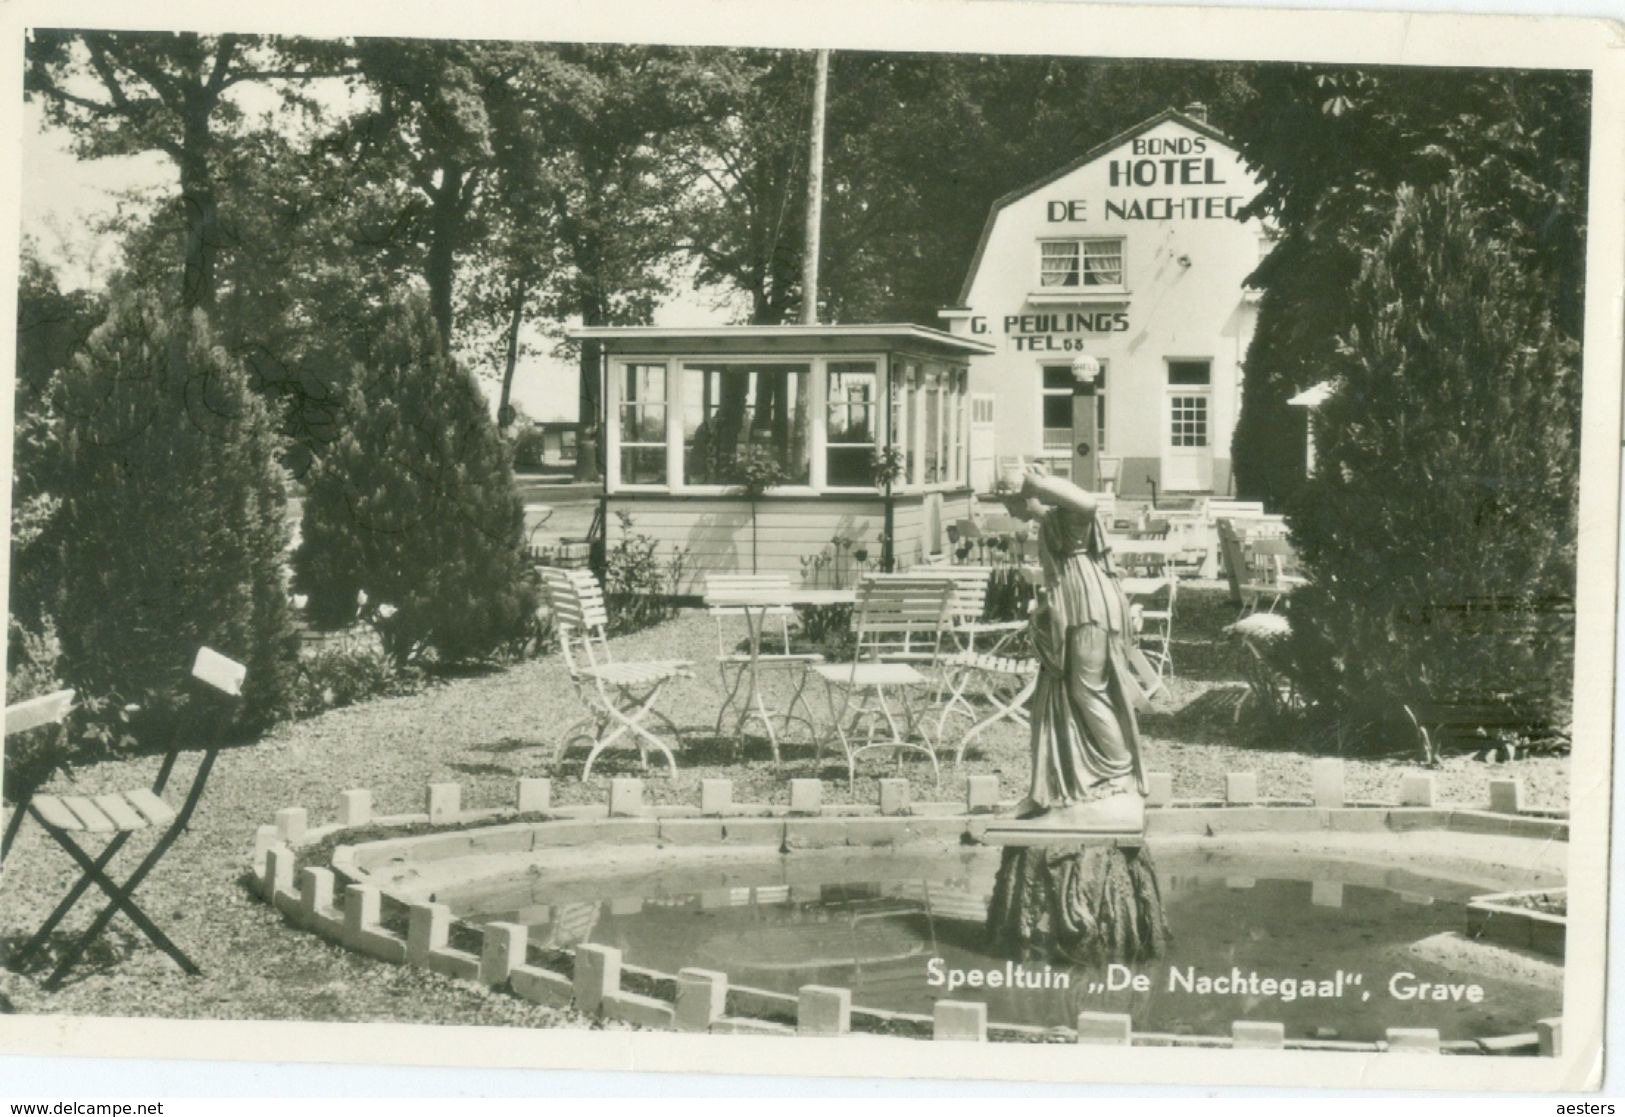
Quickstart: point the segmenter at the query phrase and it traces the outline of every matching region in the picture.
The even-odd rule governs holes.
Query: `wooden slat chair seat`
[[[690,661],[671,659],[617,662],[611,651],[607,636],[608,617],[601,586],[588,570],[542,567],[543,584],[569,674],[588,715],[564,731],[552,758],[556,767],[574,740],[592,740],[582,778],[588,780],[593,762],[606,748],[629,735],[638,749],[641,763],[647,767],[647,750],[651,745],[666,758],[672,776],[676,774],[675,756],[665,739],[651,731],[647,723],[653,718],[663,722],[672,740],[680,746],[681,737],[676,725],[654,705],[665,686],[673,679],[692,676]]]
[[[788,592],[790,585],[788,574],[708,574],[705,579],[706,609],[715,622],[718,638],[718,669],[725,695],[718,712],[715,732],[721,737],[729,712],[734,710],[736,736],[753,720],[764,726],[776,764],[782,761],[779,736],[773,721],[781,721],[786,737],[793,723],[802,723],[812,739],[817,740],[817,726],[805,694],[808,666],[825,661],[821,654],[793,652],[790,635],[790,621],[796,614],[792,606],[770,606],[764,609],[712,604],[713,599],[730,594]],[[770,706],[753,672],[772,671],[789,676],[795,689],[788,703],[781,711]],[[737,651],[737,624],[743,620],[754,653]],[[768,648],[765,628],[769,620],[778,622],[779,648]]]
[[[161,798],[187,735],[177,729],[152,787],[85,795],[35,793],[23,809],[79,864],[82,875],[33,936],[6,960],[11,969],[19,970],[44,947],[53,931],[93,884],[110,898],[107,906],[61,956],[43,986],[55,990],[69,970],[120,911],[189,974],[199,974],[199,967],[133,902],[134,891],[186,828],[200,799],[218,751],[218,735],[213,735],[179,809]],[[198,650],[190,677],[207,689],[192,700],[198,705],[206,704],[210,693],[238,699],[247,672],[243,666],[206,647]],[[47,724],[60,724],[71,710],[73,695],[71,689],[8,707],[5,722],[7,737]],[[151,828],[164,829],[152,849],[121,884],[111,879],[104,871],[131,835]],[[80,838],[107,839],[100,853],[93,857],[78,842]]]
[[[996,723],[1008,719],[1025,729],[1031,726],[1026,707],[1037,685],[1039,668],[1036,658],[993,653],[959,651],[945,656],[941,663],[952,690],[948,701],[942,705],[937,726],[938,741],[944,736],[948,719],[957,712],[969,713],[971,724],[955,745],[955,767],[961,767],[966,750],[977,736]],[[978,710],[964,700],[971,683],[978,683],[977,696],[992,709],[985,712]]]
[[[849,784],[854,783],[857,757],[870,749],[912,750],[924,752],[939,783],[941,779],[935,744],[922,727],[914,695],[932,682],[931,670],[941,655],[953,590],[952,583],[941,576],[871,575],[860,582],[853,618],[857,645],[851,664],[817,664],[810,669],[824,681],[831,713],[833,732],[848,760]],[[876,739],[882,725],[887,735]]]

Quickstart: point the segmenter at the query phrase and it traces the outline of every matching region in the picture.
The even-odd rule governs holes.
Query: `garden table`
[[[768,591],[727,590],[707,594],[704,599],[707,606],[740,610],[746,621],[749,643],[749,661],[746,667],[747,691],[734,732],[742,746],[746,725],[753,720],[762,720],[759,667],[762,656],[761,650],[762,636],[769,610],[789,606],[825,606],[857,603],[856,589],[787,588]]]

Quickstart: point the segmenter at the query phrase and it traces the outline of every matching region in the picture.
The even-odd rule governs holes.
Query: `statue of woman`
[[[1093,494],[1032,465],[1000,478],[1007,509],[1020,519],[1037,519],[1043,583],[1029,626],[1041,670],[1031,706],[1032,773],[1029,794],[1017,807],[1017,818],[1052,817],[1057,824],[1091,830],[1142,831],[1145,789],[1135,705],[1144,700],[1127,664],[1130,608],[1113,573]]]

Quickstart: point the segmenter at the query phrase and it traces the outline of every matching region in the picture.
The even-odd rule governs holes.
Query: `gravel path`
[[[379,813],[422,810],[426,783],[460,781],[465,807],[510,805],[517,776],[547,774],[552,741],[581,711],[558,655],[498,672],[442,683],[414,696],[376,701],[281,727],[256,745],[223,752],[192,825],[139,891],[140,902],[205,971],[188,979],[121,918],[56,994],[45,994],[33,977],[0,970],[0,1008],[73,1014],[420,1022],[599,1027],[581,1015],[546,1009],[421,971],[369,962],[287,927],[243,887],[255,830],[283,806],[308,806],[314,823],[331,819],[340,790],[370,787]],[[660,703],[691,736],[674,780],[653,769],[645,787],[651,801],[697,803],[701,778],[732,777],[737,801],[787,802],[789,776],[820,776],[827,801],[877,801],[877,776],[898,774],[892,761],[870,756],[849,793],[844,763],[791,743],[782,770],[774,771],[764,739],[750,740],[742,764],[711,731],[721,692],[714,667],[715,629],[706,615],[696,612],[615,643],[623,659],[685,657],[696,662],[695,678],[674,682]],[[1233,649],[1176,645],[1188,666],[1145,719],[1147,768],[1173,772],[1176,797],[1221,797],[1225,771],[1256,771],[1265,798],[1308,798],[1310,757],[1289,741],[1232,740],[1231,712],[1240,689],[1224,680]],[[10,949],[30,932],[77,876],[67,858],[31,823],[25,824],[0,881],[0,945]],[[1567,806],[1568,758],[1534,758],[1497,766],[1461,757],[1436,773],[1440,801],[1487,805],[1489,779],[1512,773],[1522,778],[1529,805],[1553,809]],[[946,763],[939,791],[922,760],[904,761],[915,800],[963,798],[966,774],[997,772],[1005,798],[1019,797],[1027,774],[1025,734],[1006,724],[984,734],[960,771]],[[634,750],[613,749],[600,757],[589,786],[578,779],[585,750],[576,748],[554,779],[554,802],[603,801],[609,776],[639,772]],[[136,758],[86,767],[55,787],[89,794],[151,782],[158,758]],[[1349,761],[1348,790],[1353,798],[1392,798],[1414,755]],[[85,904],[69,919],[70,931],[87,926],[96,908]],[[145,850],[138,839],[114,863],[129,868]],[[185,787],[196,756],[184,758],[174,781]]]

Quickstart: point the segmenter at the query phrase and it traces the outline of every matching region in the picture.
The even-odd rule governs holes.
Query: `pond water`
[[[1532,1031],[1534,1020],[1559,1013],[1562,997],[1551,965],[1542,977],[1460,961],[1472,948],[1438,951],[1439,935],[1466,930],[1465,900],[1481,889],[1396,871],[1359,871],[1325,860],[1271,858],[1260,877],[1237,877],[1238,862],[1183,858],[1159,862],[1162,891],[1173,939],[1164,958],[1110,969],[1005,957],[989,949],[982,929],[999,854],[986,850],[945,851],[938,857],[806,859],[801,882],[772,862],[707,879],[678,872],[648,874],[630,883],[577,883],[558,889],[533,880],[522,897],[510,886],[448,899],[461,916],[529,924],[532,942],[566,949],[584,941],[619,947],[627,962],[671,973],[689,966],[725,971],[732,982],[791,994],[807,983],[848,987],[855,1005],[928,1014],[937,998],[985,1001],[991,1021],[1049,1026],[1074,1024],[1080,1010],[1129,1013],[1138,1031],[1227,1036],[1234,1019],[1279,1021],[1291,1038],[1381,1039],[1387,1027],[1435,1027],[1446,1040]],[[547,895],[553,903],[525,902]]]

